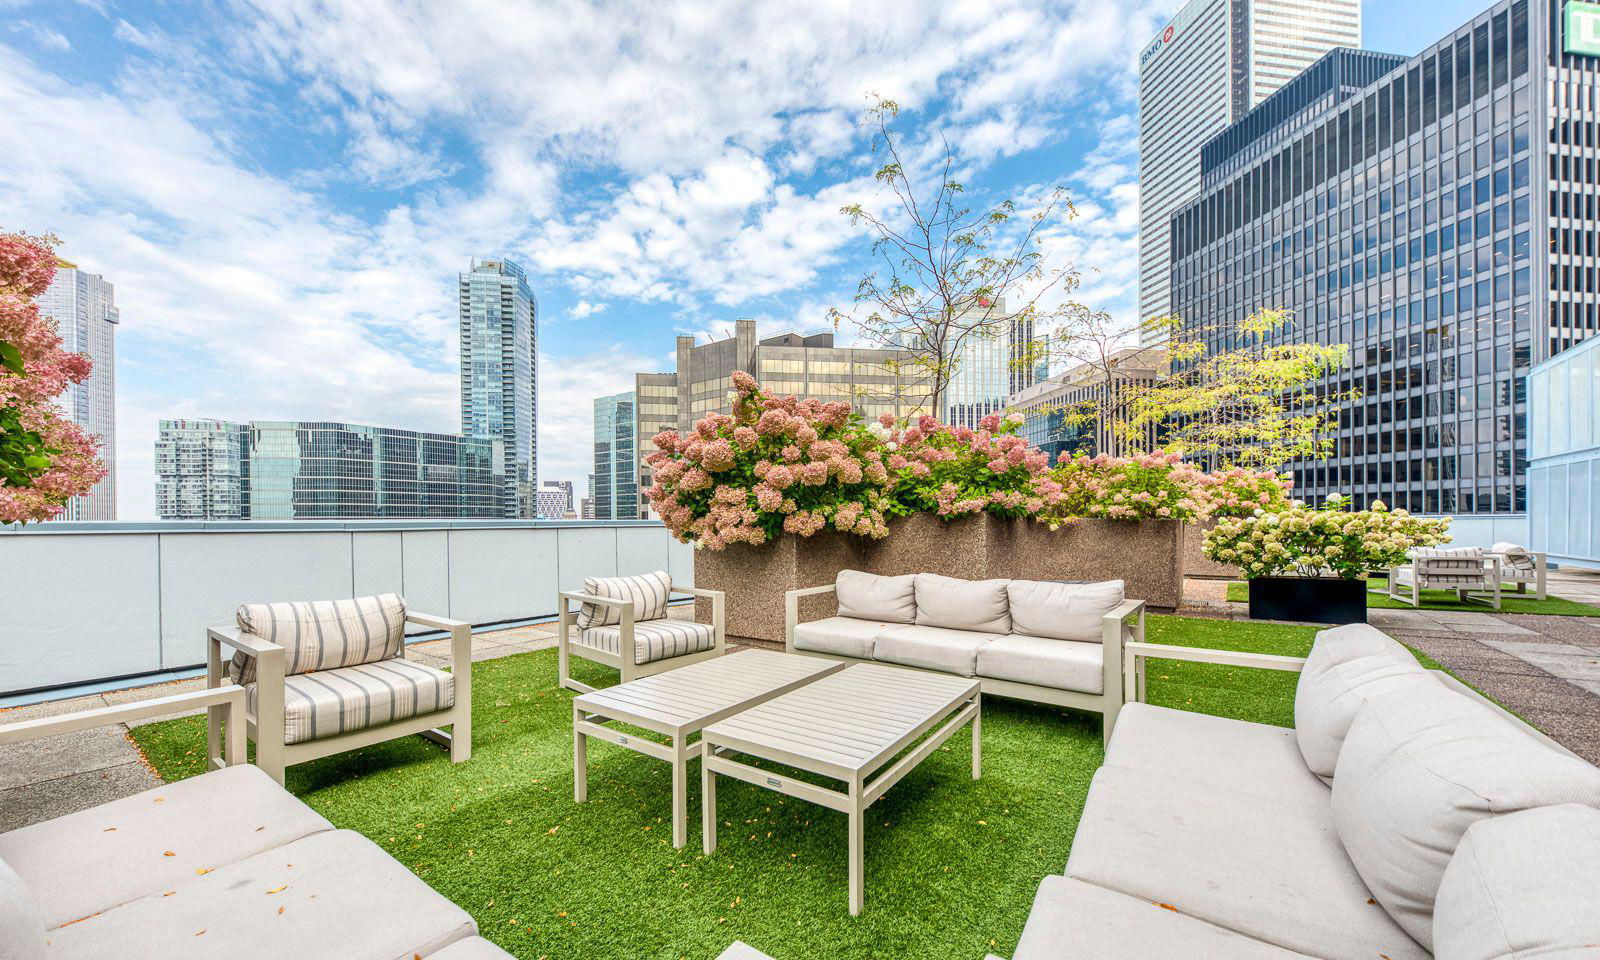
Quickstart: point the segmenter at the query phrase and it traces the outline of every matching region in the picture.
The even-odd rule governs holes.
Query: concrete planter
[[[1234,565],[1217,562],[1206,557],[1203,552],[1204,535],[1216,525],[1215,520],[1194,524],[1185,524],[1183,528],[1183,576],[1193,578],[1238,580],[1243,579],[1242,571]]]
[[[782,643],[784,639],[784,595],[789,590],[832,583],[841,569],[865,569],[862,539],[825,530],[809,538],[786,535],[760,546],[737,544],[720,551],[702,550],[694,551],[694,586],[722,591],[726,594],[726,631],[728,636]],[[837,610],[833,596],[803,598],[800,609],[802,620],[833,616]],[[711,623],[710,601],[696,600],[696,620]]]

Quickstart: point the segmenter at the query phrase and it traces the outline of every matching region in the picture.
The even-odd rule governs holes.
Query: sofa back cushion
[[[1006,589],[1008,581],[1001,579],[972,581],[924,573],[915,576],[916,623],[920,625],[987,633],[1006,634],[1012,630]]]
[[[635,622],[659,619],[666,615],[671,587],[670,573],[659,571],[636,576],[600,578],[591,577],[584,580],[584,593],[596,596],[631,601],[633,605],[633,618]],[[620,624],[622,617],[621,606],[585,602],[580,607],[576,620],[578,627],[583,628]]]
[[[0,956],[8,960],[44,960],[46,945],[46,932],[42,915],[29,891],[21,879],[4,860],[0,860]]]
[[[1600,769],[1560,752],[1531,737],[1487,705],[1440,685],[1392,691],[1369,699],[1352,724],[1339,755],[1332,790],[1333,821],[1343,847],[1375,899],[1405,931],[1425,947],[1432,948],[1434,904],[1445,869],[1467,829],[1483,819],[1554,804],[1577,803],[1600,808]]]
[[[1530,573],[1537,570],[1537,562],[1534,556],[1526,547],[1508,542],[1496,542],[1491,547],[1491,552],[1500,556],[1503,566],[1513,570]]]
[[[1434,921],[1434,943],[1437,960],[1511,960],[1524,957],[1592,957],[1600,955],[1600,810],[1566,803],[1479,821],[1468,829],[1444,873],[1438,893]]]
[[[1412,555],[1417,571],[1440,575],[1481,575],[1483,571],[1484,551],[1477,547],[1463,547],[1459,548],[1419,548],[1413,551]]]
[[[882,576],[849,569],[837,573],[835,586],[839,616],[882,622],[910,624],[916,622],[915,574],[896,576]]]
[[[236,622],[241,631],[285,648],[285,675],[292,675],[375,662],[400,656],[403,647],[406,606],[402,596],[394,593],[337,600],[243,604],[236,610]],[[255,681],[256,660],[238,652],[232,661],[231,672],[238,683],[247,684]]]
[[[1320,630],[1315,637],[1303,671],[1313,671],[1321,665],[1331,665],[1371,656],[1383,656],[1415,664],[1415,658],[1406,647],[1377,628],[1365,623],[1354,623]]]
[[[1326,782],[1331,782],[1340,750],[1351,725],[1368,699],[1390,691],[1426,685],[1438,686],[1440,682],[1407,653],[1401,658],[1385,653],[1339,662],[1331,658],[1309,659],[1299,678],[1294,705],[1296,742],[1307,767]]]
[[[1102,640],[1103,618],[1124,601],[1124,580],[1114,580],[1083,584],[1074,584],[1044,581],[1011,580],[1006,586],[1013,633],[1072,641],[1097,642]]]

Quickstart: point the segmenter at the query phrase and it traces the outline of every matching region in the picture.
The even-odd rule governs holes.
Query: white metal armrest
[[[627,599],[600,596],[576,591],[561,592],[557,595],[564,600],[592,603],[604,606],[612,606],[622,608],[632,608],[632,601]]]
[[[704,588],[699,588],[692,586],[684,586],[675,584],[669,590],[669,594],[680,594],[713,599],[720,596],[725,596],[725,592]]]
[[[470,628],[470,623],[440,616],[411,611],[407,611],[405,618],[407,622],[440,630],[449,631],[463,627]]]
[[[794,597],[796,598],[833,592],[837,589],[835,584],[825,584],[812,587],[795,589],[786,592],[786,597]]]
[[[1307,660],[1303,658],[1204,648],[1183,647],[1141,642],[1130,642],[1124,645],[1126,653],[1133,658],[1153,658],[1298,672],[1302,670]]]
[[[802,597],[821,595],[835,592],[836,588],[835,584],[825,584],[817,586],[786,591],[785,596],[785,648],[787,652],[794,653],[793,638],[795,628],[799,623],[799,602]]]
[[[97,708],[61,715],[0,725],[0,746],[106,726],[180,713],[199,708],[221,708],[225,710],[229,734],[226,761],[229,766],[245,761],[245,689],[232,683],[222,686],[130,703]]]
[[[244,633],[236,627],[211,627],[207,629],[208,637],[218,643],[229,646],[251,657],[258,657],[285,650],[282,646],[253,635]]]

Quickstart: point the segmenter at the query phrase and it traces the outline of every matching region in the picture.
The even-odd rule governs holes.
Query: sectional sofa
[[[790,591],[786,595],[786,648],[789,652],[848,661],[872,661],[978,678],[984,693],[1100,712],[1104,736],[1109,739],[1124,697],[1123,644],[1144,641],[1144,603],[1123,597],[1123,582],[1075,583],[999,579],[971,581],[930,574],[883,576],[843,569],[833,584]],[[801,598],[833,593],[838,603],[836,616],[801,623]]]
[[[1362,623],[1321,632],[1305,661],[1129,643],[1129,700],[1091,787],[1064,872],[1042,882],[1013,960],[1375,960],[1600,959],[1600,771],[1447,675],[1423,669],[1402,645]],[[1300,670],[1293,730],[1140,704],[1143,661],[1148,656]]]

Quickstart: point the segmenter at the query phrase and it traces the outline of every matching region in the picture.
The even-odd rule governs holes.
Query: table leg
[[[672,827],[673,845],[675,849],[681,849],[686,845],[687,797],[687,765],[688,761],[686,735],[680,734],[673,739],[672,779]]]
[[[864,827],[865,811],[863,803],[863,784],[858,776],[850,783],[851,808],[849,814],[849,854],[848,887],[849,913],[853,916],[859,915],[863,907],[864,895]]]
[[[587,778],[586,774],[587,736],[578,725],[583,718],[583,711],[575,705],[573,709],[574,734],[574,798],[576,803],[584,803],[587,799]]]
[[[717,845],[716,798],[716,774],[706,762],[715,752],[715,748],[702,742],[701,770],[702,788],[703,853],[709,855],[715,851]]]
[[[981,778],[982,761],[981,738],[982,708],[981,693],[973,699],[975,709],[971,723],[972,731],[972,778],[976,780]]]

